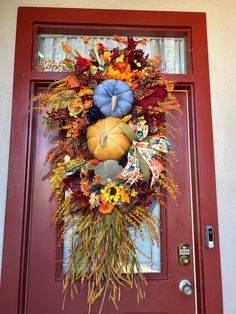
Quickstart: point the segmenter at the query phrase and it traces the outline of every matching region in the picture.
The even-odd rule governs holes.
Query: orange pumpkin
[[[96,159],[104,161],[110,159],[114,160],[118,160],[122,157],[124,153],[126,153],[131,143],[127,136],[123,133],[122,128],[125,123],[121,119],[112,117],[108,117],[99,121],[93,125],[89,126],[87,132],[87,142],[89,151],[93,154]]]

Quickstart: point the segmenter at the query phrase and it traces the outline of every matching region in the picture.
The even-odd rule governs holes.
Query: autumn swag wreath
[[[174,153],[169,144],[168,136],[176,137],[176,130],[169,121],[176,122],[174,112],[180,110],[178,102],[172,94],[174,84],[161,75],[159,55],[151,58],[136,46],[146,44],[147,40],[136,40],[131,37],[125,39],[114,35],[112,39],[119,43],[116,48],[109,50],[102,43],[91,42],[90,37],[84,37],[83,42],[91,46],[89,58],[82,57],[78,51],[74,51],[67,45],[63,43],[63,50],[70,56],[63,61],[63,67],[69,72],[64,79],[52,83],[46,92],[37,96],[32,100],[40,102],[38,108],[44,115],[43,123],[48,135],[60,131],[60,140],[54,141],[46,157],[46,162],[50,163],[50,170],[44,177],[51,179],[52,197],[56,204],[56,209],[52,220],[54,225],[60,227],[61,241],[67,231],[71,229],[70,242],[70,255],[67,262],[68,266],[64,279],[64,290],[70,286],[72,290],[78,285],[88,283],[87,301],[90,307],[98,297],[105,295],[116,304],[120,297],[120,288],[125,285],[137,289],[138,300],[143,297],[146,282],[137,255],[138,248],[129,229],[133,228],[142,236],[145,231],[153,243],[159,245],[159,236],[158,232],[159,222],[150,208],[154,199],[164,207],[167,192],[175,201],[179,192],[167,165],[172,164]]]

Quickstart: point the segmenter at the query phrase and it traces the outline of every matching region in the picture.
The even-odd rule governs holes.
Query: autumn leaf
[[[71,47],[64,43],[62,43],[62,47],[63,51],[67,54],[70,54],[72,50]]]
[[[112,38],[116,41],[120,43],[122,43],[126,45],[127,45],[128,41],[124,38],[114,35]],[[146,45],[148,41],[147,39],[141,39],[139,40],[134,40],[134,42],[137,46],[139,44],[143,45]]]
[[[90,40],[91,36],[84,36],[82,39],[82,41],[86,44],[88,44],[89,40]]]
[[[142,39],[140,40],[136,40],[135,43],[137,44],[146,45],[148,41],[148,39]]]
[[[80,58],[82,57],[80,53],[76,50],[74,51],[77,57]]]
[[[111,37],[114,39],[112,40],[118,41],[116,42],[122,43],[126,45],[127,45],[128,41],[125,39],[116,35],[115,35]]]
[[[68,63],[73,62],[73,60],[69,58],[65,58],[64,61],[65,62],[70,62]]]

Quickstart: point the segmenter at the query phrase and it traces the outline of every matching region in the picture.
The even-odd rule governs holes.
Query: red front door
[[[215,260],[215,268],[219,267],[214,188],[214,177],[210,121],[208,84],[203,86],[196,66],[203,62],[207,67],[207,55],[197,53],[193,59],[191,53],[201,38],[193,31],[196,23],[204,22],[202,16],[186,19],[180,23],[179,15],[160,15],[160,12],[141,13],[135,12],[123,13],[123,21],[118,23],[117,11],[99,11],[91,10],[77,11],[82,20],[76,25],[76,10],[72,11],[38,9],[35,17],[29,17],[29,9],[21,9],[19,17],[23,21],[18,33],[22,40],[19,44],[27,53],[20,52],[16,62],[16,77],[15,96],[20,95],[13,110],[21,106],[17,114],[13,115],[13,133],[18,131],[18,137],[12,139],[16,152],[12,158],[17,165],[22,167],[21,177],[15,181],[16,193],[11,200],[8,193],[8,206],[23,209],[13,216],[10,208],[7,217],[14,220],[15,231],[19,237],[14,245],[16,254],[16,264],[13,268],[13,278],[17,278],[17,288],[8,272],[3,272],[3,289],[8,281],[12,285],[14,302],[8,306],[8,296],[4,301],[6,305],[4,309],[6,314],[32,314],[51,313],[79,314],[87,313],[88,309],[86,302],[86,286],[79,289],[78,294],[71,300],[69,290],[65,304],[65,308],[62,312],[62,282],[61,278],[62,266],[61,262],[63,247],[59,247],[57,230],[51,228],[50,224],[54,208],[53,204],[48,202],[50,195],[50,184],[41,180],[47,169],[43,164],[50,142],[44,136],[40,116],[36,113],[31,114],[27,123],[25,116],[27,109],[25,105],[29,96],[47,86],[48,82],[63,76],[62,74],[35,71],[31,51],[35,51],[36,44],[32,39],[39,29],[53,33],[64,27],[69,34],[78,32],[100,34],[118,33],[153,36],[164,30],[170,36],[178,31],[187,36],[189,53],[187,57],[189,74],[171,75],[171,79],[179,81],[176,87],[175,94],[181,104],[182,114],[178,113],[177,138],[171,143],[176,153],[174,176],[179,185],[181,193],[177,207],[170,199],[166,199],[166,208],[160,208],[160,236],[161,240],[158,258],[159,267],[158,271],[146,274],[148,285],[146,289],[146,298],[138,304],[135,290],[122,288],[120,300],[117,311],[111,302],[105,300],[103,313],[140,314],[184,313],[189,314],[200,313],[221,314],[221,293],[216,304],[209,304],[206,311],[204,304],[211,295],[205,287],[219,286],[219,272],[213,279],[213,284],[206,280],[212,273],[211,267],[207,263],[203,269],[203,257],[207,255],[210,260]],[[215,227],[215,251],[200,248],[204,245],[202,225],[207,221]],[[178,249],[181,244],[189,245],[190,263],[184,265],[180,263]],[[182,280],[188,280],[194,292],[189,296],[180,291],[179,286]],[[211,209],[211,216],[201,215],[201,201]],[[204,190],[205,185],[213,187],[212,198],[207,200]],[[92,307],[92,313],[99,313],[100,300]],[[3,271],[11,255],[5,252],[3,263]],[[211,179],[202,172],[207,168],[209,174],[213,174]],[[21,154],[18,146],[21,142],[14,142],[17,138],[22,141]],[[6,228],[6,241],[10,242],[8,228]],[[18,118],[24,127],[17,126]],[[204,130],[206,138],[200,138]],[[11,175],[9,184],[14,181]],[[205,149],[200,151],[201,144]],[[200,106],[206,105],[205,110]],[[206,44],[203,37],[202,44]],[[25,181],[21,182],[23,176]],[[174,16],[176,25],[173,21]]]
[[[193,210],[191,199],[191,172],[190,174],[188,117],[189,107],[187,89],[182,88],[175,92],[182,106],[183,114],[178,114],[178,133],[177,140],[171,144],[176,153],[178,160],[175,165],[175,177],[180,186],[181,194],[177,206],[168,198],[166,204],[168,208],[161,210],[161,217],[160,272],[147,274],[146,298],[138,304],[136,298],[136,289],[122,289],[121,300],[118,304],[118,311],[114,307],[112,302],[105,302],[103,314],[120,313],[181,313],[184,309],[186,313],[195,313],[196,305],[196,295],[186,296],[180,291],[179,286],[181,280],[185,279],[189,280],[195,292],[196,288],[194,269],[194,245],[192,232],[193,228],[192,222]],[[61,263],[56,264],[55,261],[61,258],[56,237],[56,232],[50,226],[54,206],[48,202],[50,195],[50,184],[41,180],[47,169],[42,166],[47,152],[51,144],[43,135],[44,131],[42,126],[40,117],[34,117],[32,124],[33,135],[32,140],[33,144],[31,155],[32,160],[31,175],[32,180],[30,194],[30,211],[31,215],[30,228],[30,237],[26,302],[26,314],[39,314],[44,312],[53,313],[62,313],[62,282],[60,278]],[[64,312],[66,314],[87,313],[86,296],[86,286],[79,290],[79,294],[74,296],[74,300],[70,299],[69,290]],[[190,244],[191,264],[183,265],[178,262],[177,246],[182,243]],[[93,313],[98,313],[100,302],[98,301],[93,308]]]

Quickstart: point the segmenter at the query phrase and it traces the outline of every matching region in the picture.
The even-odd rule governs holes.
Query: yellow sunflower
[[[110,201],[114,201],[116,204],[119,200],[120,196],[120,190],[118,186],[114,183],[110,183],[110,181],[101,191],[102,195],[104,196],[105,200],[109,202]]]

